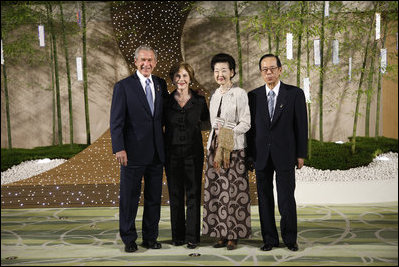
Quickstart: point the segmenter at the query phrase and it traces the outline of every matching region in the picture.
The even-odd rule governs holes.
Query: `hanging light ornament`
[[[314,41],[314,63],[315,65],[319,65],[321,64],[320,51],[320,41],[321,40],[317,39],[315,40]]]
[[[305,97],[307,103],[311,103],[310,90],[310,81],[309,77],[305,77],[303,81],[304,85],[303,85]]]
[[[352,70],[352,57],[349,57],[349,61],[348,74],[348,80],[350,83],[352,76],[351,74]]]
[[[40,47],[45,47],[45,40],[44,25],[39,25],[38,28],[39,44]]]
[[[381,14],[379,13],[374,14],[376,15],[376,40],[379,40],[380,38],[380,30],[381,18]]]
[[[2,39],[1,42],[1,65],[4,65],[4,59],[3,52],[3,48]]]
[[[339,63],[339,41],[335,39],[334,41],[333,39],[333,58],[332,60],[334,65],[340,64]]]
[[[287,33],[286,41],[287,49],[286,47],[287,55],[287,59],[293,59],[293,34],[291,33]]]
[[[329,1],[325,1],[325,3],[324,16],[327,17],[329,16]]]
[[[76,57],[76,61],[77,73],[77,80],[79,81],[83,81],[82,68],[82,58],[80,57]]]
[[[381,68],[380,72],[384,74],[386,72],[387,62],[387,50],[388,49],[385,48],[381,49],[381,56],[380,54],[381,60]]]

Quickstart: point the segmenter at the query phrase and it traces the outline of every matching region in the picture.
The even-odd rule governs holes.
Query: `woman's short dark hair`
[[[193,69],[188,63],[184,62],[179,62],[175,64],[171,67],[171,68],[169,72],[169,76],[173,84],[174,80],[174,75],[179,72],[180,69],[185,69],[188,73],[190,78],[190,82],[193,82],[194,80],[194,71]]]
[[[266,54],[262,56],[259,61],[259,70],[261,70],[261,63],[264,58],[269,57],[274,57],[276,59],[277,63],[277,67],[281,68],[280,67],[282,66],[279,57],[273,54]]]
[[[228,63],[230,71],[231,70],[233,70],[234,74],[232,78],[234,77],[236,73],[235,68],[236,68],[236,64],[234,59],[231,55],[223,53],[220,53],[214,56],[213,57],[211,61],[211,67],[212,71],[214,71],[214,67],[216,63]]]

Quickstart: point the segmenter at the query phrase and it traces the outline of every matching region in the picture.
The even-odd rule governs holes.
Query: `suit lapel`
[[[160,108],[159,106],[161,102],[162,93],[160,89],[160,85],[157,78],[153,75],[152,74],[152,79],[154,83],[155,96],[154,107],[154,117],[156,113]]]
[[[259,101],[260,101],[259,106],[262,110],[262,116],[261,116],[265,121],[269,128],[271,123],[270,119],[270,115],[268,109],[268,101],[267,99],[265,86],[262,86],[259,92],[260,92],[260,96]]]
[[[280,82],[281,83],[280,86],[279,93],[278,95],[274,113],[272,122],[272,126],[277,121],[282,112],[285,107],[287,100],[287,92],[286,87],[284,83]]]
[[[136,72],[132,76],[134,80],[134,84],[133,88],[135,88],[138,98],[142,103],[147,112],[151,115],[151,111],[145,94],[144,89],[141,84],[140,80]]]

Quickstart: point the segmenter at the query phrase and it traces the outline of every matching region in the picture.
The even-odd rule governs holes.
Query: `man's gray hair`
[[[140,45],[135,51],[134,57],[137,61],[138,57],[138,55],[141,50],[153,51],[155,58],[156,62],[157,60],[157,52],[151,47],[147,45]]]

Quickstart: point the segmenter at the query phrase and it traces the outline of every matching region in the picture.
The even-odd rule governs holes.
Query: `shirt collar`
[[[274,92],[276,96],[278,95],[280,87],[280,81],[278,81],[277,85],[273,88],[273,92]],[[266,94],[267,96],[270,90],[271,92],[271,90],[267,85],[266,83],[265,86],[266,90]]]
[[[148,79],[150,79],[151,83],[153,83],[152,77],[152,73],[148,78],[144,76],[140,73],[141,72],[137,70],[137,72],[136,70],[137,75],[142,83],[145,84],[145,81]]]

